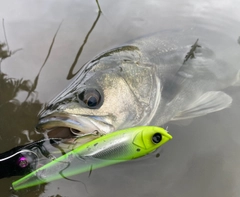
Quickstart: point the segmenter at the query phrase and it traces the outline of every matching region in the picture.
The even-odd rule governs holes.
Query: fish
[[[214,112],[225,109],[231,105],[232,101],[232,97],[223,91],[230,86],[239,85],[240,71],[231,64],[226,57],[221,55],[222,51],[227,52],[227,48],[223,45],[221,49],[216,43],[220,40],[215,42],[206,34],[188,33],[181,31],[176,30],[156,33],[136,39],[114,48],[104,51],[85,64],[70,85],[66,88],[46,105],[39,115],[39,120],[36,128],[39,131],[48,131],[50,137],[73,136],[82,136],[96,132],[104,135],[118,130],[145,125],[162,126],[169,122],[199,117]]]
[[[125,130],[121,130],[108,134],[96,139],[76,148],[69,152],[59,157],[25,176],[20,179],[13,182],[13,186],[14,190],[18,190],[41,184],[63,178],[67,178],[70,176],[89,171],[89,175],[95,169],[130,160],[139,158],[151,153],[161,146],[173,138],[165,129],[159,127],[149,126],[141,126],[139,127],[129,128]]]

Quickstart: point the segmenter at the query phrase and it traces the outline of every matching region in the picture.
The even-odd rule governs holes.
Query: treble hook
[[[70,130],[75,136],[76,134],[76,138],[81,138],[91,136],[97,136],[101,137],[103,134],[102,134],[97,130],[92,131],[94,132],[88,133],[80,134],[73,131],[71,127]]]

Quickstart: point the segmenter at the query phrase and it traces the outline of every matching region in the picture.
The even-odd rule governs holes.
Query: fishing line
[[[24,149],[21,150],[7,157],[3,158],[0,159],[0,162],[5,161],[12,158],[18,154],[23,153],[30,153],[34,154],[37,158],[37,162],[39,163],[39,157],[37,153],[31,150],[25,149],[29,147],[30,147],[32,148],[32,144],[29,144],[25,146]],[[46,141],[44,139],[39,141],[37,141],[39,142],[34,144],[36,144],[35,148],[36,146],[44,156],[48,158],[52,158],[50,159],[53,160],[56,158],[52,155],[45,149],[45,151],[43,150],[41,146],[38,145],[38,143],[42,143]],[[59,140],[59,138],[54,138],[51,140]],[[48,155],[46,155],[46,150],[48,153]],[[57,144],[57,142],[55,141],[53,142]]]
[[[93,166],[94,165],[91,165],[88,177],[90,177],[92,172]]]
[[[24,150],[19,151],[10,156],[0,159],[0,162],[3,161],[10,159],[20,153],[24,153],[28,152],[34,154],[38,159],[38,155],[33,151],[27,150],[24,149]]]
[[[75,182],[79,182],[82,183],[87,193],[89,194],[87,187],[84,182],[80,181],[81,180],[76,180],[68,178],[67,177],[63,175],[63,171],[67,169],[70,165],[72,163],[68,162],[60,161],[60,163],[67,163],[67,166],[58,173],[64,178],[64,179]]]

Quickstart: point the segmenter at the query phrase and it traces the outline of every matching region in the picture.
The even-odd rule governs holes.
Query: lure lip
[[[64,178],[91,170],[118,163],[138,158],[146,155],[152,152],[164,144],[168,141],[172,139],[172,136],[165,130],[163,128],[151,126],[142,126],[118,131],[105,135],[80,146],[73,150],[61,156],[49,163],[32,172],[24,177],[12,183],[13,189],[18,190],[26,188],[59,179]],[[153,142],[153,136],[160,133],[162,135],[160,140],[156,142]],[[114,151],[109,153],[109,150]],[[127,145],[128,149],[125,149]]]

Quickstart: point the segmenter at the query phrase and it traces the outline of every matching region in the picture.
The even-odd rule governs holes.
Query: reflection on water
[[[2,23],[3,29],[5,40],[6,43],[0,43],[0,73],[1,71],[1,64],[4,59],[8,58],[18,51],[22,49],[19,49],[12,51],[9,50],[9,46],[8,44],[6,32],[5,30],[4,19],[2,19]]]
[[[3,152],[16,146],[20,144],[27,143],[42,137],[38,135],[33,131],[38,119],[37,116],[43,104],[36,98],[38,97],[33,95],[38,93],[34,90],[36,90],[38,83],[39,76],[49,57],[57,34],[61,24],[60,24],[54,36],[50,46],[46,57],[38,73],[33,82],[29,80],[19,79],[12,78],[6,74],[0,71],[0,114],[2,114],[0,117],[0,127],[1,135],[0,137],[2,141],[7,142],[5,145],[0,147],[0,151]],[[6,43],[2,42],[0,45],[0,63],[3,63],[6,58],[10,58],[17,50],[13,52],[9,51],[8,43],[6,38]],[[23,92],[27,92],[26,97],[22,102],[16,97]],[[39,193],[34,191],[34,195],[30,196],[38,196],[43,192],[39,189]],[[21,192],[25,195],[27,193]],[[11,170],[10,168],[5,170]],[[7,138],[6,136],[11,136]],[[5,34],[5,28],[4,31]]]
[[[78,60],[82,53],[84,47],[87,42],[88,39],[91,33],[95,27],[99,19],[102,12],[100,6],[98,2],[98,0],[96,0],[98,7],[98,14],[96,19],[93,24],[88,33],[87,33],[82,45],[80,47],[74,60],[73,64],[72,64],[68,73],[67,78],[68,80],[73,78],[80,70],[80,68],[77,72],[73,73],[73,71],[78,61]]]
[[[201,29],[200,34],[205,34],[204,28],[215,32],[208,39],[214,42],[215,50],[239,69],[239,46],[235,41],[239,40],[240,28],[239,24],[240,12],[240,6],[237,0],[224,1],[206,0],[196,2],[187,0],[180,1],[172,0],[168,1],[156,0],[143,1],[133,0],[129,1],[125,0],[113,2],[109,0],[99,2],[103,13],[101,15],[95,1],[72,1],[54,0],[50,2],[46,0],[33,3],[27,0],[20,1],[10,0],[1,3],[0,10],[0,17],[5,19],[5,25],[10,49],[6,44],[4,32],[0,30],[0,52],[1,58],[0,91],[0,152],[5,151],[15,146],[28,142],[27,137],[21,132],[28,131],[31,139],[35,140],[42,137],[34,132],[38,113],[44,103],[48,101],[70,83],[66,78],[71,79],[84,63],[102,51],[122,44],[137,37],[168,29]],[[148,196],[182,196],[186,197],[199,196],[231,196],[238,197],[240,192],[239,166],[240,162],[238,155],[240,149],[239,116],[239,105],[240,95],[237,88],[228,90],[233,98],[233,103],[232,107],[223,111],[195,119],[190,125],[182,126],[169,124],[169,130],[173,136],[173,140],[164,147],[164,151],[158,159],[154,158],[112,166],[92,172],[90,178],[86,175],[77,176],[72,178],[81,181],[87,186],[88,193],[82,184],[65,180],[55,182],[14,193],[19,197],[78,196],[97,196],[112,197],[129,196],[133,197]],[[1,179],[1,196],[11,196],[10,185],[17,178]],[[53,37],[62,19],[63,22],[51,49],[49,47],[53,41]],[[9,57],[9,50],[23,48],[24,49]],[[225,45],[224,49],[232,48],[231,53],[227,53],[220,47]],[[224,42],[225,37],[231,39],[231,43]],[[50,50],[51,54],[44,65],[44,62]]]
[[[16,98],[19,93],[23,91],[30,93],[32,85],[28,80],[10,78],[10,77],[3,73],[0,73],[0,121],[1,140],[8,143],[1,145],[0,150],[2,152],[19,144],[20,143],[24,143],[28,139],[24,139],[24,135],[21,135],[21,131],[33,131],[35,125],[37,120],[37,115],[42,106],[42,105],[38,99],[33,99],[33,98],[29,101],[25,100],[24,102],[21,102]]]
[[[14,133],[8,140],[10,142],[8,146],[0,146],[0,152],[3,152],[15,146],[33,141],[32,139],[36,139],[40,137],[33,131],[38,119],[37,116],[39,112],[43,105],[33,94],[37,94],[36,90],[41,72],[47,61],[51,53],[56,37],[61,26],[62,22],[60,24],[53,38],[46,57],[35,78],[32,83],[30,80],[17,79],[9,77],[9,76],[1,71],[1,64],[6,58],[10,58],[14,53],[22,49],[18,49],[14,51],[10,51],[7,40],[4,23],[4,18],[2,22],[3,26],[3,30],[5,38],[5,42],[0,43],[0,114],[4,114],[4,116],[0,116],[0,122],[1,140],[7,141],[1,136],[6,136],[7,134]],[[73,71],[76,65],[84,47],[87,42],[89,36],[93,30],[98,21],[100,17],[101,11],[98,1],[96,0],[98,7],[98,13],[97,17],[89,31],[86,36],[83,43],[80,48],[69,71],[67,79],[73,78],[79,71],[79,70],[73,74]],[[39,196],[42,192],[41,188],[45,186],[39,186],[39,192],[34,191],[29,193],[27,190],[18,192],[16,196],[21,195]],[[19,101],[16,97],[22,92],[27,92],[26,97],[23,102]],[[15,191],[11,191],[11,196],[15,196]],[[12,124],[9,124],[10,121],[5,120],[11,120]],[[23,135],[26,135],[26,138],[24,139]],[[31,140],[29,136],[29,132],[31,136]],[[11,170],[10,168],[5,170]]]
[[[0,113],[5,115],[1,116],[0,123],[1,121],[0,128],[1,132],[11,133],[13,132],[17,133],[18,131],[22,131],[21,133],[26,135],[26,131],[29,131],[31,135],[37,135],[33,131],[38,119],[37,116],[43,104],[33,95],[35,94],[37,95],[36,89],[37,87],[40,74],[48,59],[51,53],[52,48],[54,44],[55,39],[60,28],[61,24],[60,24],[53,38],[46,57],[42,65],[33,82],[29,80],[17,79],[11,78],[2,72],[0,72]],[[8,43],[6,39],[6,43],[2,43],[0,46],[0,56],[1,64],[6,58],[10,58],[13,53],[9,51]],[[10,140],[14,140],[16,144],[24,143],[25,140],[14,134]],[[19,101],[16,97],[23,91],[27,92],[26,97],[23,102]],[[4,22],[3,20],[3,26],[5,38],[6,38]],[[10,124],[5,120],[11,120],[12,124]],[[26,138],[29,142],[29,134],[27,134]],[[7,49],[3,50],[6,45]]]
[[[4,152],[20,144],[25,144],[23,143],[29,142],[29,138],[24,137],[24,131],[29,131],[32,139],[39,138],[33,131],[36,124],[37,119],[37,115],[42,106],[38,99],[32,99],[29,101],[25,100],[24,102],[20,102],[16,97],[21,91],[25,91],[29,93],[31,89],[31,83],[27,80],[10,78],[10,77],[3,73],[0,73],[0,115],[1,113],[0,120],[0,139],[1,141],[0,152]],[[8,189],[11,194],[9,189],[12,181],[12,179],[5,179],[1,180],[1,186],[6,188],[1,193],[1,195],[6,196],[8,195]],[[32,196],[39,196],[42,192],[40,189],[39,192],[34,192]],[[10,168],[5,170],[11,170]]]

